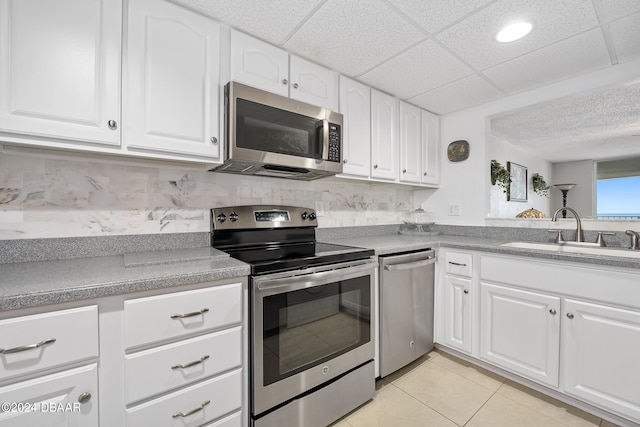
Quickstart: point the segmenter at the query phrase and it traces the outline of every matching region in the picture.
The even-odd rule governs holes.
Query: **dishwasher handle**
[[[433,264],[438,260],[434,257],[429,257],[428,259],[412,262],[399,264],[387,265],[384,266],[384,270],[389,271],[395,271],[412,269],[421,267]]]

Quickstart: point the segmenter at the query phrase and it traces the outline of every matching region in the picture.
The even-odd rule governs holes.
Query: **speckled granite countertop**
[[[134,253],[117,256],[110,256],[48,261],[0,264],[0,310],[7,310],[39,306],[129,293],[148,290],[171,288],[177,286],[244,276],[249,275],[249,266],[214,248],[200,248]]]
[[[169,289],[175,286],[246,276],[250,274],[249,266],[213,248],[201,248],[129,253],[122,255],[47,261],[0,264],[0,310],[10,310],[158,289]],[[473,237],[441,234],[437,235],[415,236],[394,234],[367,236],[333,237],[324,236],[318,239],[323,242],[362,247],[373,249],[378,256],[412,250],[441,247],[475,250],[499,254],[518,255],[537,258],[586,263],[594,265],[640,269],[640,260],[608,256],[561,253],[540,250],[505,247],[498,245],[514,239],[490,237]]]
[[[516,255],[546,259],[576,262],[608,266],[640,269],[640,259],[634,259],[600,255],[565,253],[559,253],[543,250],[527,249],[499,246],[514,239],[460,236],[450,235],[413,236],[396,234],[393,235],[386,235],[340,238],[328,238],[322,240],[328,243],[342,244],[363,247],[373,249],[377,255],[384,255],[406,251],[442,247],[489,252],[500,254]]]

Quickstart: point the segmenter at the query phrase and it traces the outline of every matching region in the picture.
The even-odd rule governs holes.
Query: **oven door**
[[[279,273],[252,278],[252,414],[256,416],[297,396],[347,372],[373,359],[374,355],[372,311],[374,277],[377,261],[369,259],[313,268],[296,272]]]

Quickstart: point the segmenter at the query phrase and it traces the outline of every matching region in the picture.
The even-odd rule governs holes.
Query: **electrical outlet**
[[[325,214],[324,202],[320,201],[316,201],[315,204],[315,210],[316,216],[321,217],[319,216],[324,216]]]
[[[460,216],[461,214],[461,205],[459,204],[449,204],[448,207],[448,216]]]

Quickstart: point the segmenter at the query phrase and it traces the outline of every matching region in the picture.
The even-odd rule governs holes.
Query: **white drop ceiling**
[[[488,102],[513,94],[640,58],[640,0],[173,0],[239,30],[271,43],[297,55],[304,57],[438,114],[445,114]],[[506,44],[495,42],[495,35],[507,22],[527,20],[533,23],[533,31],[521,40]]]

